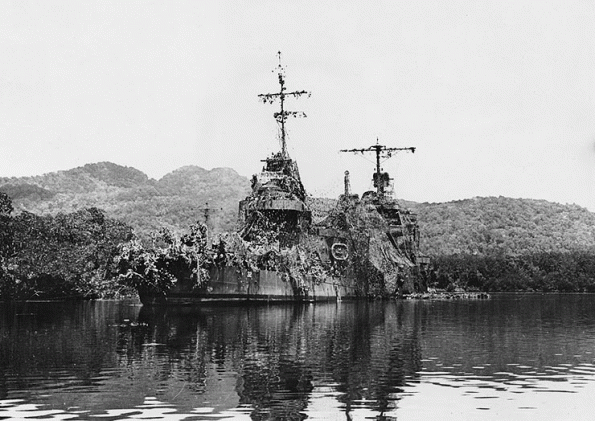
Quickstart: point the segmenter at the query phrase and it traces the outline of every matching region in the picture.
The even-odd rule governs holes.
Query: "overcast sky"
[[[247,177],[261,169],[260,159],[279,149],[273,105],[259,103],[257,94],[277,91],[277,51],[281,50],[288,90],[309,90],[312,97],[288,100],[287,109],[304,111],[308,117],[289,121],[289,152],[298,162],[306,189],[315,196],[336,197],[342,190],[343,171],[350,170],[355,192],[371,189],[372,163],[360,156],[338,153],[339,149],[368,147],[376,142],[393,147],[417,147],[415,154],[400,153],[382,165],[395,179],[397,197],[417,201],[439,202],[481,196],[503,196],[543,199],[595,208],[595,1],[342,1],[86,1],[19,1],[0,1],[0,176],[36,175],[105,160],[136,168],[156,179],[181,166],[231,167]]]

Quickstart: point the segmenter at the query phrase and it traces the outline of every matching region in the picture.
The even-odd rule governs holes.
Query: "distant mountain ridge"
[[[77,192],[84,193],[96,188],[104,183],[106,185],[116,187],[132,188],[149,182],[149,177],[142,172],[131,167],[122,166],[109,162],[101,162],[99,163],[89,164],[69,170],[58,171],[36,176],[14,177],[0,177],[0,186],[9,185],[20,185],[25,184],[38,186],[54,193],[72,193]]]
[[[16,211],[24,210],[40,214],[55,214],[59,212],[70,212],[87,207],[97,207],[105,210],[109,216],[120,219],[133,227],[138,234],[146,235],[163,227],[179,232],[198,220],[204,223],[206,218],[211,229],[218,231],[234,229],[237,217],[238,201],[247,196],[250,190],[250,181],[230,168],[215,168],[210,171],[197,166],[186,166],[173,171],[158,180],[151,179],[141,171],[109,162],[99,162],[68,170],[27,177],[0,177],[0,190],[11,196]]]
[[[101,162],[67,170],[30,177],[0,177],[0,190],[11,196],[16,211],[23,210],[39,214],[55,214],[59,212],[70,212],[87,207],[97,207],[105,210],[109,216],[120,219],[133,227],[138,234],[145,237],[163,227],[179,233],[198,220],[202,222],[208,219],[209,228],[216,232],[235,230],[239,203],[250,193],[250,181],[230,168],[217,168],[207,170],[197,166],[186,166],[176,169],[156,181],[137,169],[106,162]],[[418,214],[422,251],[433,256],[454,254],[493,255],[585,250],[595,250],[595,214],[577,205],[565,205],[540,200],[499,197],[478,197],[470,199],[441,203],[421,203],[400,201],[403,206]],[[335,204],[335,199],[309,197],[315,221],[322,219]]]

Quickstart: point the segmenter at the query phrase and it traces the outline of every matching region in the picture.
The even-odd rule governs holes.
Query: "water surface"
[[[410,301],[238,307],[211,307],[199,309],[149,309],[130,302],[103,301],[75,303],[31,303],[0,307],[0,418],[39,419],[253,419],[397,420],[422,419],[591,419],[591,401],[595,388],[595,295],[533,295],[503,295],[480,301]]]

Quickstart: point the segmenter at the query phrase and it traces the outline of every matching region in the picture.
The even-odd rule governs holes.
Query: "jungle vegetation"
[[[116,219],[107,217],[103,211],[97,208],[88,208],[69,213],[39,216],[27,211],[14,215],[11,200],[6,194],[0,192],[0,298],[5,299],[87,298],[94,298],[119,295],[123,293],[130,293],[124,285],[118,284],[115,275],[117,270],[114,260],[119,251],[121,244],[132,239],[132,228]]]
[[[465,289],[476,289],[488,291],[526,291],[595,292],[595,214],[584,208],[574,205],[565,205],[539,200],[498,197],[486,197],[444,203],[426,204],[415,204],[411,206],[419,214],[420,228],[422,234],[421,247],[424,252],[432,257],[433,264],[432,281],[440,287],[456,286]]]
[[[63,171],[28,177],[0,177],[0,190],[12,199],[16,213],[26,211],[39,215],[52,215],[75,212],[81,209],[95,207],[104,210],[107,216],[121,221],[132,227],[138,238],[148,239],[152,233],[164,228],[180,236],[190,225],[199,221],[208,225],[210,230],[219,232],[235,230],[238,210],[238,202],[250,193],[250,181],[228,168],[205,169],[195,166],[187,166],[177,169],[157,180],[151,179],[139,170],[107,162],[101,162]]]
[[[113,271],[112,261],[119,243],[127,243],[134,233],[145,251],[150,250],[152,234],[164,230],[180,238],[191,224],[204,223],[214,233],[235,230],[238,202],[249,194],[249,180],[230,169],[220,168],[207,170],[194,166],[182,167],[155,181],[136,169],[105,162],[33,177],[0,178],[0,192],[4,192],[0,213],[0,255],[4,279],[2,288],[39,294],[39,285],[61,278],[65,284],[52,293],[93,296],[105,295],[103,279]],[[443,203],[420,203],[401,201],[402,205],[417,213],[421,232],[421,251],[432,259],[431,284],[440,288],[462,288],[492,291],[595,291],[595,214],[582,207],[539,200],[498,197],[481,197]],[[321,220],[335,204],[335,199],[309,198],[315,220]],[[113,284],[108,290],[117,290],[118,286]]]

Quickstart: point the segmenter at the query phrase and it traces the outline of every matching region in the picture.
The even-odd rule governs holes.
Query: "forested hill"
[[[24,210],[39,214],[53,214],[91,207],[103,208],[109,216],[130,224],[141,236],[165,226],[175,232],[184,231],[192,223],[205,220],[205,208],[208,201],[210,228],[216,231],[227,231],[235,229],[239,201],[249,194],[250,184],[248,179],[227,168],[203,169],[196,166],[186,166],[169,173],[159,180],[150,179],[141,171],[107,162],[103,162],[34,177],[0,178],[0,191],[6,192],[13,200],[15,211]],[[575,205],[563,205],[542,200],[514,199],[503,197],[484,197],[444,203],[419,203],[402,201],[402,205],[417,213],[421,230],[422,251],[432,256],[460,253],[483,256],[502,255],[519,255],[544,252],[559,252],[595,249],[595,214]],[[310,198],[314,219],[319,221],[336,202],[331,199]]]
[[[164,226],[175,232],[185,230],[192,223],[205,221],[205,208],[209,208],[208,214],[210,228],[218,231],[234,229],[237,217],[238,201],[247,196],[250,190],[249,180],[231,169],[219,168],[208,170],[195,166],[185,166],[166,175],[159,180],[150,179],[141,171],[107,162],[101,162],[65,171],[60,171],[32,177],[0,178],[0,189],[12,198],[16,213],[23,210],[38,214],[55,214],[59,212],[71,212],[82,208],[97,207],[106,211],[109,216],[119,219],[133,227],[138,234],[145,235]]]
[[[443,203],[409,203],[412,210],[418,213],[421,236],[422,248],[428,254],[435,256],[459,253],[488,256],[501,254],[516,255],[549,252],[563,252],[595,249],[595,214],[577,205],[563,205],[542,200],[522,199],[515,199],[503,197],[483,197]]]
[[[431,256],[458,254],[468,254],[478,256],[511,255],[521,255],[545,252],[564,252],[582,250],[595,250],[595,214],[577,205],[564,205],[543,200],[517,199],[502,197],[480,197],[464,200],[441,203],[419,203],[401,200],[401,206],[417,214],[421,235],[421,250]],[[318,198],[311,201],[314,218],[319,220],[336,204],[335,200]]]

